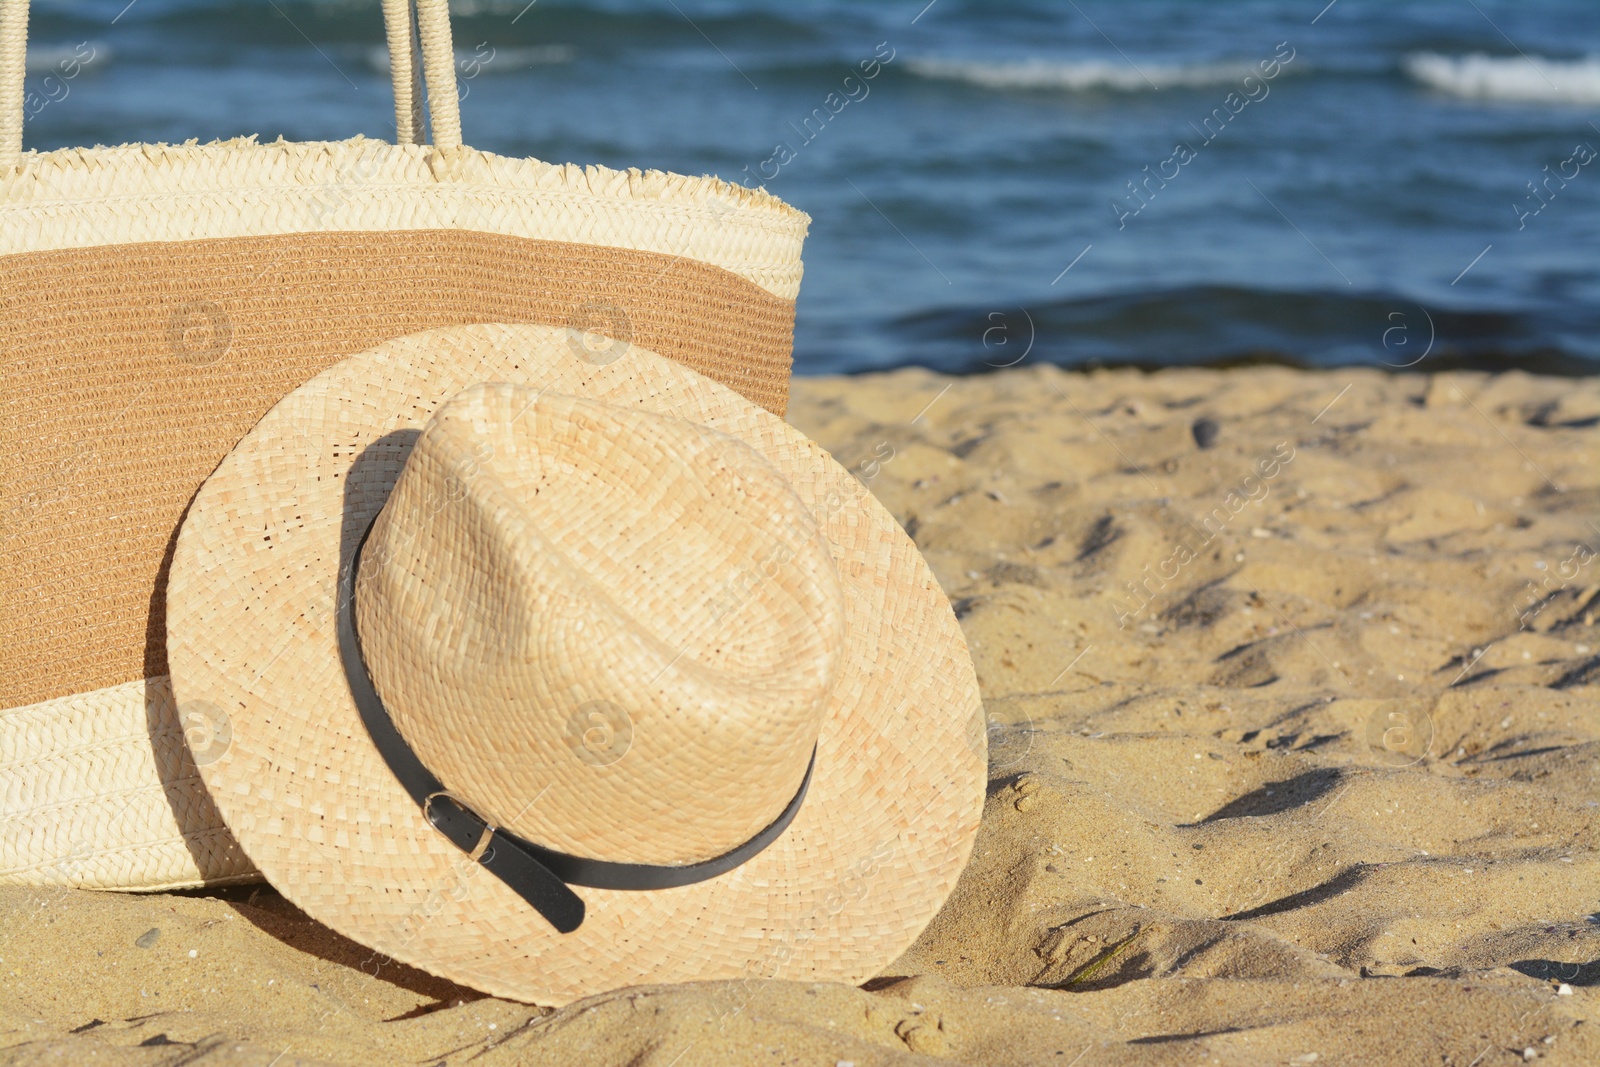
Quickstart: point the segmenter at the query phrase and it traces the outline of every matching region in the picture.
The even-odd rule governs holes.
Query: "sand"
[[[389,963],[307,920],[267,887],[144,896],[11,888],[0,892],[0,1062],[172,1064],[817,1064],[1439,1064],[1600,1063],[1600,490],[1600,386],[1512,374],[1413,376],[1269,369],[1078,374],[1035,368],[957,380],[921,372],[796,382],[791,419],[858,473],[915,537],[956,606],[976,660],[991,730],[990,794],[973,861],[946,907],[907,954],[864,988],[785,982],[635,987],[555,1010],[495,1000]]]

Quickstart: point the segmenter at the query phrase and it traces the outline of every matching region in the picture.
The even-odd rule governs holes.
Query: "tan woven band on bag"
[[[780,414],[785,406],[794,305],[731,272],[691,259],[649,252],[464,231],[419,230],[285,235],[67,249],[0,257],[0,457],[0,708],[20,706],[167,673],[161,592],[174,533],[194,491],[226,453],[280,397],[339,359],[402,335],[447,325],[494,321],[563,325],[590,332],[574,342],[574,357],[596,363],[625,359],[630,342],[674,358]]]

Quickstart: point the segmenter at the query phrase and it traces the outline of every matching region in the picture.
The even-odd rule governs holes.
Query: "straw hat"
[[[500,996],[558,1004],[627,984],[744,977],[863,981],[904,952],[940,907],[967,861],[981,813],[985,775],[984,731],[975,673],[951,609],[914,545],[866,490],[815,444],[752,401],[636,344],[621,357],[595,361],[578,332],[546,326],[471,325],[406,336],[335,365],[284,397],[223,461],[194,498],[176,544],[167,592],[168,661],[180,718],[209,725],[209,737],[189,736],[205,786],[244,851],[272,884],[315,919],[387,956]]]

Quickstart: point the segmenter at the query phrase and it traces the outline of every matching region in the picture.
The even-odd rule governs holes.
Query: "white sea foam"
[[[1479,53],[1460,56],[1448,56],[1430,52],[1417,52],[1404,57],[1401,68],[1413,79],[1432,88],[1457,96],[1511,101],[1588,104],[1600,103],[1600,56],[1590,56],[1581,60],[1557,60],[1541,57],[1494,57]]]
[[[95,41],[72,44],[54,44],[30,43],[27,48],[25,60],[26,72],[75,76],[78,71],[103,66],[111,59],[111,48],[104,43]]]
[[[1173,87],[1192,87],[1227,83],[1258,72],[1253,63],[1241,62],[1178,65],[1117,63],[1098,60],[1060,61],[1034,59],[1006,62],[990,62],[937,58],[915,58],[907,60],[907,66],[914,74],[931,79],[960,81],[990,89],[1050,90],[1075,92],[1103,90],[1132,92]]]
[[[574,58],[575,52],[571,45],[552,45],[521,47],[506,47],[480,52],[456,48],[455,57],[458,71],[465,73],[509,72],[533,66],[568,63]],[[380,45],[369,49],[366,56],[369,67],[377,72],[387,74],[390,69],[390,54],[387,47]]]

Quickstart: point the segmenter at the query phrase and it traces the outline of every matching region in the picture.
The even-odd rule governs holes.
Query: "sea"
[[[1040,361],[1072,366],[1367,365],[1414,373],[1461,367],[1581,376],[1600,371],[1600,6],[1593,0],[457,0],[452,6],[465,139],[480,149],[553,161],[712,174],[769,190],[812,216],[795,340],[797,373],[854,373],[914,364],[963,373]],[[32,16],[25,143],[33,148],[256,135],[304,140],[394,136],[378,0],[35,0]]]

